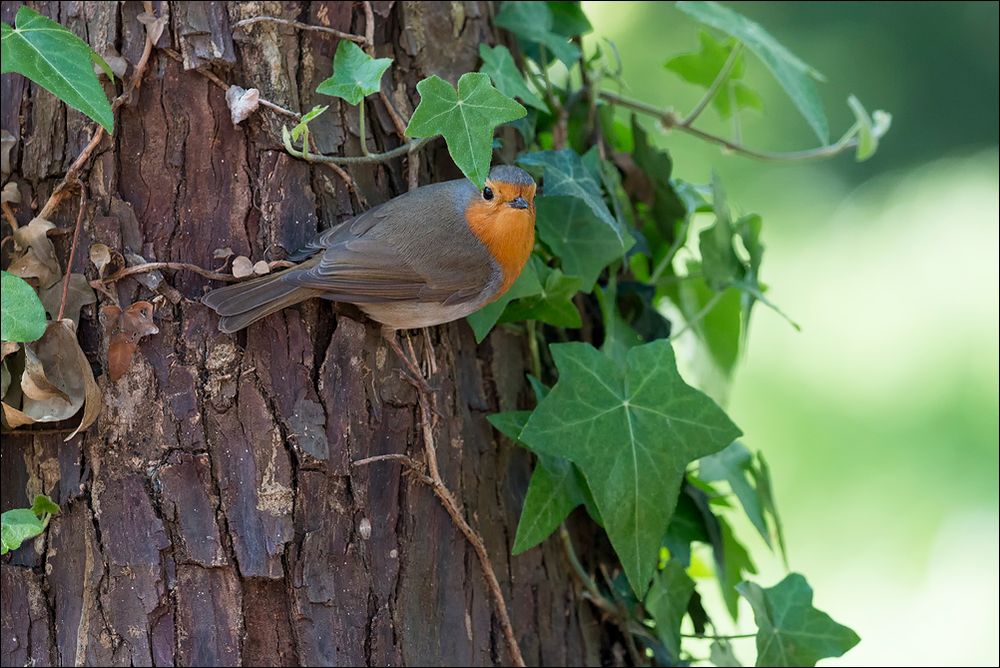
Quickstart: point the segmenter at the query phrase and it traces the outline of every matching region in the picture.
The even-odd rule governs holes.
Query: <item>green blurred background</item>
[[[998,243],[998,5],[994,3],[753,3],[736,6],[829,79],[821,88],[835,138],[854,121],[845,100],[853,92],[869,108],[891,111],[893,127],[874,159],[859,165],[846,155],[827,162],[800,164],[761,163],[725,154],[686,135],[654,133],[675,158],[675,175],[693,182],[708,182],[712,168],[720,173],[736,211],[762,214],[767,248],[762,272],[772,298],[803,327],[800,333],[764,307],[755,311],[748,350],[730,392],[730,407],[751,448],[763,449],[771,464],[779,509],[783,513],[791,569],[804,573],[816,590],[816,606],[859,631],[863,642],[836,665],[998,665],[998,633]],[[701,93],[661,67],[668,56],[697,49],[699,26],[668,3],[584,2],[594,28],[588,46],[609,38],[620,49],[628,95],[686,112]],[[748,56],[747,79],[765,96],[764,114],[744,113],[743,136],[746,145],[772,150],[810,148],[816,139],[760,63]],[[769,586],[779,579],[783,568],[779,560],[762,558],[760,581]],[[698,122],[714,132],[728,130],[710,108]],[[740,534],[759,558],[767,551],[750,529]],[[754,657],[752,641],[737,641],[737,654],[746,662]]]

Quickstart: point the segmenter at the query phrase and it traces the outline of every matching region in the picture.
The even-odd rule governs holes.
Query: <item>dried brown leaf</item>
[[[249,258],[241,255],[234,259],[232,266],[232,273],[235,278],[244,278],[253,275],[253,264]]]
[[[157,17],[149,12],[143,12],[135,18],[146,27],[147,34],[154,45],[157,43],[166,26],[168,18],[165,14],[161,17]],[[166,3],[161,3],[165,6]]]
[[[231,119],[235,127],[237,125],[247,118],[258,108],[260,97],[258,89],[254,88],[244,90],[241,86],[231,85],[226,93],[226,100],[231,113]]]
[[[2,193],[0,193],[0,200],[4,203],[21,203],[21,196],[19,188],[15,181],[9,181],[3,188]]]
[[[13,234],[15,245],[15,251],[20,254],[9,264],[8,271],[23,278],[37,278],[42,289],[50,287],[63,276],[52,242],[47,236],[47,231],[57,227],[46,219],[36,217],[28,225],[20,227]]]
[[[0,344],[0,359],[6,358],[9,355],[15,352],[20,349],[20,344],[16,342],[9,342],[5,341]]]
[[[108,376],[112,382],[116,382],[128,371],[137,348],[136,344],[129,341],[123,333],[118,333],[112,339],[109,345],[107,362]]]
[[[137,301],[123,311],[116,305],[107,305],[100,309],[100,320],[110,340],[108,352],[107,366],[109,378],[113,381],[120,379],[129,369],[139,342],[142,338],[159,332],[152,318],[154,310],[153,304],[147,301]]]
[[[105,268],[111,261],[112,257],[110,248],[106,245],[102,243],[93,243],[89,249],[89,258],[99,271],[99,276],[103,277]]]
[[[85,276],[79,273],[72,273],[69,278],[69,284],[65,309],[63,315],[79,325],[80,312],[83,306],[96,303],[97,299],[94,292]],[[39,291],[39,296],[46,311],[54,320],[58,316],[62,293],[62,281],[48,288]]]
[[[253,273],[257,275],[264,275],[270,273],[270,266],[266,261],[262,260],[257,262],[253,266]]]
[[[11,133],[3,129],[0,133],[0,172],[2,172],[2,177],[5,178],[11,173],[10,158],[10,152],[16,143],[16,139]]]
[[[5,402],[1,402],[4,420],[11,429],[15,429],[19,427],[34,423],[35,420],[21,411]]]
[[[4,397],[11,382],[11,374],[7,367],[6,360],[0,360],[0,398]]]
[[[48,379],[43,365],[30,346],[25,346],[25,367],[20,380],[21,388],[26,398],[39,402],[52,401],[56,410],[61,406],[63,410],[68,409],[72,403],[70,397]],[[67,414],[67,417],[75,412],[75,410]]]
[[[216,259],[226,260],[227,259],[234,254],[233,250],[229,247],[223,248],[218,248],[213,251],[213,258]]]

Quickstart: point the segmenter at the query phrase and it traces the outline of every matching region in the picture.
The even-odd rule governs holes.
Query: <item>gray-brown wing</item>
[[[450,304],[458,304],[475,298],[500,275],[488,253],[471,232],[460,212],[467,196],[462,181],[421,188],[420,197],[402,196],[364,213],[353,220],[325,233],[320,237],[324,250],[309,267],[293,272],[286,279],[298,286],[322,290],[334,299],[357,303],[396,301],[437,301]]]

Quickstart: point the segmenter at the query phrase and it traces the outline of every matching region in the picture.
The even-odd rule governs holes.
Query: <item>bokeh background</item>
[[[816,590],[816,606],[859,631],[863,642],[835,665],[998,665],[998,637],[998,243],[998,3],[753,3],[737,7],[828,78],[821,88],[835,138],[853,122],[845,98],[854,92],[869,109],[882,108],[893,113],[893,128],[872,160],[858,165],[849,154],[827,162],[800,164],[761,163],[725,154],[686,135],[654,133],[674,157],[677,177],[707,183],[712,169],[719,171],[736,210],[763,215],[766,250],[762,273],[771,297],[803,327],[800,333],[764,307],[755,311],[748,350],[730,391],[729,408],[752,446],[767,454],[785,527],[791,569],[804,573]],[[584,2],[595,29],[587,46],[608,38],[616,44],[624,64],[625,89],[631,96],[686,112],[701,93],[661,66],[668,56],[697,49],[699,25],[667,3]],[[772,150],[810,148],[816,139],[762,65],[747,54],[747,79],[765,96],[764,114],[744,114],[744,143]],[[759,581],[769,587],[783,575],[780,560],[763,558]],[[727,130],[711,108],[699,120],[708,129]],[[740,533],[757,556],[767,550],[750,529]],[[745,662],[754,659],[753,641],[737,641],[737,653]]]

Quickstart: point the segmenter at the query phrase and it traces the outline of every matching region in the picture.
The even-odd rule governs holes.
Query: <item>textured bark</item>
[[[208,282],[195,274],[168,272],[167,283],[178,290],[156,310],[160,333],[144,341],[130,371],[116,384],[106,379],[106,346],[92,313],[81,324],[81,337],[105,394],[103,414],[87,433],[63,444],[62,435],[4,436],[2,450],[2,509],[24,506],[35,492],[49,493],[63,508],[45,535],[6,558],[2,566],[2,664],[9,665],[488,665],[510,661],[476,557],[430,491],[389,461],[353,468],[353,460],[388,452],[422,456],[415,396],[373,327],[351,312],[316,300],[267,319],[234,337],[217,332],[215,316],[197,302]],[[92,196],[74,268],[94,276],[86,250],[95,241],[149,258],[214,266],[213,249],[227,247],[256,259],[276,259],[356,210],[345,184],[331,171],[290,158],[275,142],[282,118],[262,110],[234,129],[222,92],[192,68],[210,68],[228,83],[259,88],[263,97],[295,111],[333,102],[329,111],[312,124],[320,151],[359,154],[355,110],[312,92],[330,72],[337,39],[267,23],[232,31],[238,19],[269,14],[363,34],[365,17],[358,2],[157,3],[171,20],[158,45],[181,52],[183,64],[155,51],[140,92],[119,114],[114,138],[103,141],[85,178]],[[573,666],[599,663],[600,632],[586,605],[580,602],[556,540],[513,559],[509,550],[530,471],[530,457],[493,433],[484,416],[523,404],[524,341],[501,331],[478,347],[464,321],[433,330],[441,412],[436,432],[442,474],[484,536],[528,663]],[[382,86],[406,114],[416,101],[415,82],[431,73],[452,80],[476,67],[478,44],[495,40],[486,3],[374,3],[377,51],[396,60]],[[11,159],[26,202],[42,203],[88,139],[91,123],[17,75],[3,75],[2,127],[19,139]],[[142,3],[31,3],[103,52],[112,46],[134,65],[143,49]],[[405,165],[400,161],[351,171],[371,205],[406,190]],[[377,95],[368,101],[370,144],[384,150],[399,144]],[[423,155],[422,183],[456,175],[441,145]],[[118,284],[122,304],[152,295],[130,278]],[[76,211],[67,202],[53,222],[70,227]],[[17,4],[3,3],[3,20],[12,23]],[[22,204],[17,215],[26,223],[32,211]]]

